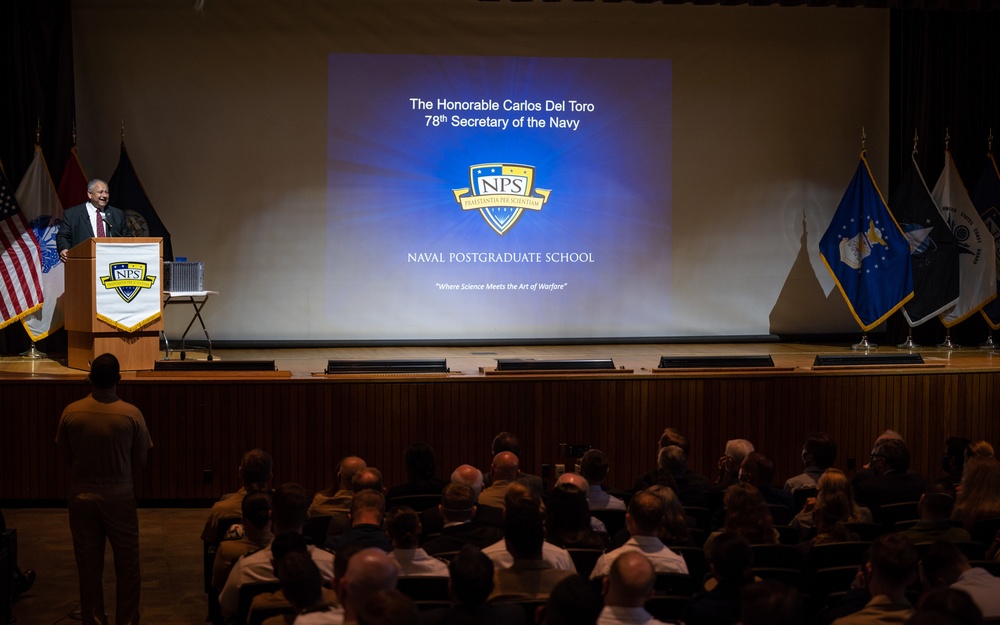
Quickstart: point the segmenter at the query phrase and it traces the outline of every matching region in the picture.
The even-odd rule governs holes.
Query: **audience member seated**
[[[607,534],[595,532],[592,527],[592,519],[584,491],[571,483],[559,483],[549,495],[549,504],[546,508],[547,521],[546,525],[547,539],[550,543],[563,548],[607,548],[609,541]]]
[[[520,447],[518,439],[514,434],[507,432],[501,432],[493,440],[491,446],[491,455],[494,457],[503,452],[509,452],[522,459],[522,451]],[[518,473],[517,480],[528,484],[541,496],[545,490],[543,482],[539,476],[534,475],[523,472]]]
[[[352,501],[350,516],[352,525],[350,530],[336,536],[328,536],[325,547],[336,553],[344,544],[357,543],[367,547],[373,547],[387,552],[393,549],[383,529],[383,523],[385,512],[385,500],[383,495],[379,490],[363,489],[355,492]]]
[[[589,491],[590,486],[587,480],[577,473],[567,472],[559,476],[555,483],[554,488],[563,485],[570,485],[575,487],[585,494]],[[607,535],[609,532],[604,522],[590,514],[590,526],[593,531]],[[541,503],[541,508],[544,512],[546,508],[545,504]]]
[[[267,490],[272,476],[273,460],[269,454],[260,449],[252,449],[243,455],[238,471],[241,482],[241,487],[237,492],[223,495],[221,499],[212,506],[201,535],[202,542],[213,543],[217,540],[217,526],[220,519],[227,518],[240,517],[243,497],[250,491],[257,490]]]
[[[653,618],[643,605],[653,596],[656,577],[656,572],[652,563],[639,551],[628,551],[615,560],[603,582],[604,606],[597,621],[598,625],[657,625],[663,622]]]
[[[812,547],[816,545],[860,540],[858,535],[849,531],[845,524],[849,522],[851,511],[851,503],[844,492],[835,491],[825,495],[819,500],[813,511],[813,521],[815,528],[815,535],[810,539],[803,542],[798,545],[799,554],[803,559],[807,558]]]
[[[993,458],[981,457],[972,457],[966,462],[960,490],[951,518],[961,523],[966,530],[972,533],[978,520],[1000,517],[1000,462]]]
[[[794,498],[790,492],[772,486],[774,474],[774,463],[762,453],[758,451],[754,451],[747,454],[739,468],[739,480],[755,486],[768,504],[783,506],[789,510],[789,517],[794,511]]]
[[[445,487],[442,494],[442,501],[438,509],[444,524],[441,533],[425,541],[422,548],[429,554],[433,555],[457,551],[465,545],[470,544],[480,549],[502,540],[502,532],[501,528],[475,522],[477,510],[473,488],[463,483],[452,483]]]
[[[663,543],[669,547],[695,546],[695,542],[691,534],[690,529],[694,520],[687,517],[675,491],[667,487],[658,485],[649,488],[648,491],[660,498],[664,507],[664,518],[658,536]]]
[[[453,607],[430,610],[421,614],[419,621],[422,625],[476,624],[481,625],[526,625],[527,619],[524,611],[519,605],[505,604],[490,605],[486,602],[494,586],[494,566],[492,561],[480,551],[470,544],[462,547],[449,564],[449,590]]]
[[[292,551],[282,556],[277,562],[275,568],[283,597],[291,607],[293,620],[280,616],[272,617],[264,621],[264,625],[288,625],[342,625],[345,613],[337,606],[331,606],[324,596],[322,575],[312,558],[303,551]]]
[[[712,554],[709,560],[709,566],[715,586],[709,591],[697,594],[685,610],[681,620],[687,625],[721,625],[737,623],[740,618],[741,592],[744,587],[754,581],[753,568],[753,555],[749,543],[739,534],[730,532],[721,534],[715,539]]]
[[[505,523],[508,510],[513,507],[522,506],[535,509],[541,517],[541,502],[540,495],[530,485],[520,482],[515,482],[509,486],[504,498],[504,511]],[[542,557],[554,568],[576,572],[575,566],[569,553],[564,549],[546,541],[542,545]],[[513,558],[506,548],[505,540],[501,540],[484,548],[483,552],[492,560],[497,569],[509,568],[513,563]]]
[[[804,468],[803,473],[788,479],[785,483],[783,489],[788,492],[793,492],[797,490],[817,488],[817,483],[823,472],[833,466],[837,453],[837,446],[832,436],[823,432],[809,433],[802,445],[801,457]]]
[[[223,541],[219,544],[213,566],[212,585],[217,591],[222,589],[236,560],[268,546],[273,541],[271,514],[271,494],[266,491],[252,491],[242,498],[242,520],[244,531],[243,538]]]
[[[623,554],[634,551],[640,552],[651,561],[656,572],[665,573],[689,573],[684,558],[668,548],[658,537],[663,525],[665,512],[662,500],[656,495],[648,491],[640,491],[631,498],[626,516],[626,525],[631,537],[622,547],[603,554],[597,561],[591,575],[591,579],[606,576],[615,560]]]
[[[877,508],[889,504],[918,501],[926,486],[925,480],[918,474],[908,472],[910,463],[910,452],[905,442],[899,439],[883,438],[876,443],[870,454],[872,476],[859,482],[855,480],[855,495],[859,504],[870,507],[877,516]]]
[[[965,452],[966,460],[967,461],[971,458],[981,457],[988,458],[994,458],[995,454],[993,446],[987,441],[983,440],[971,442]]]
[[[418,541],[421,530],[419,515],[409,507],[399,507],[390,511],[386,519],[386,531],[391,541],[393,548],[389,555],[399,568],[401,577],[414,576],[448,576],[447,564],[443,561],[428,555],[426,551],[418,547]]]
[[[630,492],[637,492],[648,488],[655,485],[663,485],[675,489],[679,489],[679,486],[673,473],[667,465],[667,459],[668,449],[683,450],[675,445],[671,445],[667,447],[659,447],[657,454],[657,464],[654,470],[640,475],[636,480]],[[696,505],[704,505],[704,500],[702,503]]]
[[[477,502],[480,494],[484,486],[484,477],[481,471],[472,465],[464,464],[457,467],[453,472],[450,479],[452,484],[465,484],[472,490],[473,500]]]
[[[503,507],[504,496],[507,490],[515,481],[519,474],[519,459],[514,453],[504,451],[495,455],[490,468],[490,486],[482,491],[479,496],[478,505],[499,508]]]
[[[874,623],[902,623],[912,616],[914,611],[906,596],[906,589],[917,579],[917,554],[910,540],[896,534],[887,534],[878,538],[872,545],[868,562],[864,570],[864,583],[871,598],[863,608],[854,613],[835,620],[833,625],[870,625]]]
[[[358,625],[416,625],[419,614],[417,607],[413,600],[397,589],[376,591],[365,603],[356,615]]]
[[[945,472],[944,479],[950,483],[953,487],[957,487],[961,482],[966,458],[966,452],[971,442],[968,438],[958,437],[953,437],[946,438],[944,449],[942,455],[942,468]]]
[[[405,453],[405,460],[408,482],[390,487],[386,493],[386,500],[391,505],[394,498],[418,495],[439,495],[446,484],[446,482],[436,477],[435,457],[433,448],[425,442],[417,442],[409,445]]]
[[[601,451],[594,448],[586,452],[580,461],[579,473],[589,484],[589,488],[586,494],[587,503],[591,510],[602,510],[606,509],[625,510],[626,508],[624,501],[605,492],[602,486],[608,475],[609,469],[609,462],[606,455]]]
[[[546,599],[554,586],[576,571],[555,568],[541,556],[545,537],[544,521],[540,510],[529,501],[521,500],[505,506],[504,523],[504,540],[507,552],[511,555],[513,561],[510,567],[497,568],[494,573],[494,587],[489,598],[491,602],[537,600]]]
[[[1000,617],[1000,578],[995,577],[984,569],[971,567],[967,558],[954,543],[942,540],[934,542],[920,562],[920,575],[925,590],[944,587],[950,587],[968,593],[986,618]]]
[[[220,607],[224,616],[230,617],[238,611],[239,591],[244,583],[260,581],[277,581],[273,568],[272,557],[273,540],[271,545],[236,561],[219,596]],[[306,540],[301,536],[302,528],[306,521],[310,498],[302,485],[288,483],[278,487],[272,497],[272,526],[276,541],[283,534],[298,534],[298,540]],[[309,545],[308,550],[325,580],[333,578],[333,554]],[[289,537],[284,540],[296,540]]]
[[[11,587],[11,601],[14,601],[33,586],[37,576],[36,572],[31,569],[26,569],[22,571],[16,561],[10,563]],[[3,546],[7,529],[6,523],[3,516],[2,511],[0,511],[0,546]],[[13,546],[9,545],[7,546],[12,555],[16,555],[16,542]]]
[[[592,584],[579,575],[572,575],[559,582],[552,590],[544,605],[539,608],[535,616],[535,622],[539,625],[595,625],[603,607],[602,597],[594,591]]]
[[[727,441],[723,454],[717,462],[718,474],[714,482],[713,489],[717,492],[722,492],[738,482],[738,473],[745,457],[754,450],[753,444],[745,439],[733,439]]]
[[[272,542],[272,565],[279,582],[281,582],[282,569],[288,556],[293,554],[302,556],[311,560],[307,547],[307,542],[294,533],[282,534],[282,539]],[[293,610],[291,600],[287,597],[283,589],[279,589],[273,592],[263,592],[254,596],[250,608],[250,614],[259,611],[272,611],[276,609]],[[342,620],[343,614],[336,592],[327,586],[320,575],[320,597],[316,602],[333,608],[333,618],[338,618]],[[338,573],[338,560],[334,560],[333,582],[343,575],[344,565]],[[265,625],[284,625],[284,617],[278,619],[270,618],[264,621]],[[319,619],[329,619],[332,615],[324,615]]]
[[[712,532],[706,541],[704,547],[706,558],[710,558],[715,538],[724,532],[739,533],[750,545],[779,543],[780,536],[773,526],[773,522],[767,504],[755,486],[744,483],[737,483],[726,490],[723,502],[725,510],[725,519],[722,531]]]
[[[328,488],[315,494],[309,509],[309,516],[332,516],[341,515],[346,519],[349,514],[351,501],[353,497],[352,481],[355,474],[367,466],[363,459],[353,456],[342,458],[337,468],[336,483]]]
[[[344,623],[353,623],[358,621],[358,614],[369,600],[378,592],[395,590],[398,578],[398,569],[395,564],[384,551],[378,548],[363,548],[351,556],[343,578],[340,580],[337,592],[344,609]]]
[[[847,522],[854,522],[873,523],[872,512],[867,508],[857,505],[854,499],[851,483],[842,471],[833,467],[824,471],[817,483],[817,496],[808,500],[802,510],[790,522],[791,527],[798,529],[803,540],[810,538],[815,532],[815,525],[813,519],[813,512],[816,506],[820,506],[825,498],[838,494],[842,494],[848,499],[850,512]]]
[[[968,542],[972,540],[968,531],[960,527],[955,526],[949,521],[955,504],[955,490],[948,478],[929,483],[919,502],[918,507],[920,521],[900,533],[909,539],[915,544],[944,540],[952,542]]]
[[[711,482],[707,476],[694,472],[688,468],[688,452],[682,447],[675,445],[669,445],[660,449],[658,456],[658,465],[671,475],[675,483],[674,489],[683,506],[704,507],[708,506],[708,495],[711,489]]]

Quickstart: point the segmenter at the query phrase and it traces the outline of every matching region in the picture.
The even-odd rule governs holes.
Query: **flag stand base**
[[[990,332],[987,337],[986,341],[980,345],[979,344],[979,349],[992,351],[996,348],[996,344],[994,343],[993,338],[992,332]]]
[[[45,353],[38,350],[34,342],[32,342],[28,350],[19,354],[20,357],[28,359],[43,359],[47,357]]]
[[[947,329],[944,341],[936,346],[939,348],[944,349],[954,349],[957,347],[952,341],[950,335],[950,329]]]
[[[865,350],[863,351],[875,350],[879,347],[877,344],[869,342],[866,333],[862,335],[860,342],[851,346],[852,350],[858,351]]]
[[[904,350],[913,350],[919,348],[920,346],[914,342],[912,334],[912,327],[909,332],[906,340],[902,343],[897,345],[897,349]]]

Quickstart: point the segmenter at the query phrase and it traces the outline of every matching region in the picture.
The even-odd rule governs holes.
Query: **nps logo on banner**
[[[143,288],[151,288],[156,280],[156,276],[147,276],[147,264],[142,262],[116,262],[109,265],[110,275],[99,278],[106,289],[114,289],[125,302],[131,302]]]
[[[469,169],[471,183],[471,188],[453,189],[454,197],[464,211],[477,210],[496,233],[502,236],[516,223],[525,210],[540,211],[551,193],[551,189],[539,189],[534,187],[535,168],[529,165],[494,163],[471,165]]]

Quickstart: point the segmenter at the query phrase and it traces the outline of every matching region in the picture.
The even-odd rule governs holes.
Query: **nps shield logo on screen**
[[[551,193],[551,189],[539,189],[534,187],[535,168],[529,165],[494,163],[469,166],[471,188],[453,189],[453,195],[464,211],[478,210],[487,223],[497,234],[502,235],[516,223],[525,210],[540,211]]]
[[[101,284],[108,290],[114,289],[126,303],[131,302],[143,288],[151,288],[156,280],[155,276],[147,275],[147,264],[142,262],[118,262],[110,264],[109,271],[110,275],[100,277]]]

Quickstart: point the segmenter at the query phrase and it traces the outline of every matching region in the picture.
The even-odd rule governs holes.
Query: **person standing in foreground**
[[[106,538],[112,545],[117,582],[115,622],[119,625],[137,624],[139,620],[140,572],[139,532],[133,478],[143,466],[152,443],[142,415],[138,408],[118,398],[116,393],[120,375],[119,362],[113,354],[104,354],[94,359],[89,377],[93,389],[90,395],[67,406],[61,415],[55,440],[71,472],[71,484],[67,502],[75,557],[79,574],[81,618],[84,624],[107,624],[102,583]]]

